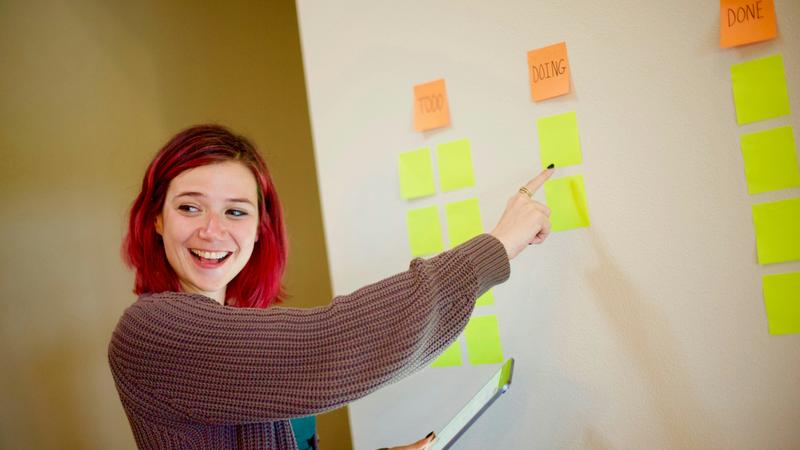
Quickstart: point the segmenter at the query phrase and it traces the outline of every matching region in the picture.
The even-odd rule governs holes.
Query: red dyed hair
[[[255,148],[246,138],[234,134],[226,128],[216,125],[198,125],[182,131],[173,137],[157,154],[146,170],[141,190],[130,211],[128,232],[123,242],[122,251],[125,262],[136,271],[134,293],[139,294],[181,290],[179,279],[166,258],[162,237],[156,232],[155,223],[157,216],[162,212],[167,190],[172,179],[188,169],[228,161],[238,161],[250,169],[256,179],[258,190],[259,223],[257,228],[258,238],[254,245],[253,253],[245,266],[228,285],[226,291],[226,304],[239,307],[254,307],[265,308],[283,298],[283,291],[281,283],[287,257],[287,243],[281,206],[274,186],[265,163]]]

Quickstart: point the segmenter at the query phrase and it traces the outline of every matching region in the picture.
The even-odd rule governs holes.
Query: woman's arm
[[[162,412],[174,411],[178,419],[213,424],[224,424],[281,419],[312,414],[341,406],[426,366],[460,334],[469,318],[476,298],[489,288],[509,278],[509,260],[504,244],[486,233],[431,259],[413,259],[409,270],[337,298],[329,306],[312,309],[275,308],[257,309],[224,307],[205,297],[181,293],[168,293],[143,297],[128,309],[115,330],[108,351],[120,392],[137,392],[164,405]]]

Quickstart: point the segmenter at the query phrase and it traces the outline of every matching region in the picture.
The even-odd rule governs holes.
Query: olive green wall
[[[312,306],[328,303],[331,297],[294,2],[288,0],[212,2],[166,1],[129,2],[4,0],[0,2],[0,252],[0,386],[4,386],[0,408],[0,448],[134,449],[135,445],[106,363],[107,340],[122,310],[133,301],[131,272],[121,264],[119,250],[127,209],[135,196],[147,162],[169,137],[186,126],[202,122],[218,122],[250,137],[260,148],[273,172],[286,212],[291,249],[286,285],[293,296],[288,306]],[[323,448],[350,448],[346,409],[319,419]]]

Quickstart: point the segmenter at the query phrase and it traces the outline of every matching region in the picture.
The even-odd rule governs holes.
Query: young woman
[[[398,380],[430,364],[464,330],[478,295],[509,277],[509,261],[529,245],[543,242],[550,232],[549,209],[531,198],[553,171],[547,169],[512,196],[496,228],[434,258],[412,260],[409,270],[334,299],[328,307],[297,309],[274,306],[280,299],[287,249],[280,202],[265,164],[251,143],[220,126],[204,125],[186,129],[172,138],[147,167],[140,193],[130,211],[129,229],[123,245],[124,258],[136,271],[135,288],[138,300],[125,311],[112,336],[108,351],[111,371],[139,448],[234,449],[296,449],[289,419],[332,410]],[[421,448],[429,444],[430,436],[406,448]]]

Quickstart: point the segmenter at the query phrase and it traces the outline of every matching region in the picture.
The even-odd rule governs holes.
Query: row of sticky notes
[[[576,175],[549,180],[543,185],[547,205],[551,210],[551,224],[553,232],[561,231],[590,226],[590,220],[588,211],[584,181],[582,175]],[[409,245],[413,257],[433,255],[445,249],[439,210],[437,205],[407,210],[406,217]],[[445,204],[446,226],[451,248],[456,246],[482,233],[483,229],[477,197]]]
[[[438,207],[434,205],[407,211],[406,219],[410,250],[413,257],[425,256],[436,254],[444,250],[444,243]],[[445,210],[447,234],[449,238],[449,248],[455,247],[484,232],[479,205],[477,198],[468,199],[445,204]],[[490,289],[477,300],[476,305],[486,305],[494,303],[492,292]]]
[[[444,250],[444,243],[438,205],[408,210],[406,215],[407,227],[411,253],[413,257],[426,256],[439,253]],[[483,232],[483,227],[477,197],[449,203],[445,207],[447,230],[451,248],[460,244]]]
[[[474,186],[475,182],[469,140],[462,139],[455,141],[439,144],[436,149],[440,186],[442,193]],[[399,157],[399,172],[401,195],[404,199],[412,199],[434,195],[436,191],[433,164],[430,150],[427,147],[401,153]]]
[[[464,331],[467,351],[467,358],[471,365],[494,364],[502,362],[504,358],[500,341],[497,317],[492,315],[476,316],[471,317]],[[462,365],[461,347],[460,341],[456,340],[432,363],[430,367],[449,367]]]

